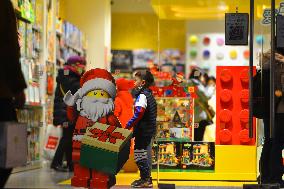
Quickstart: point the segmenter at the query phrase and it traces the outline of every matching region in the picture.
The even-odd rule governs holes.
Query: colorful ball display
[[[243,55],[245,59],[249,59],[250,55],[250,51],[249,50],[245,50],[243,54]]]
[[[233,59],[237,59],[238,54],[236,50],[232,50],[231,52],[230,50],[230,58]]]
[[[224,44],[224,39],[222,38],[217,38],[216,41],[218,46],[223,46]]]
[[[197,50],[195,49],[191,49],[189,53],[189,54],[191,58],[196,58],[198,53],[197,54]]]
[[[261,35],[257,35],[256,38],[256,42],[258,45],[262,45],[264,42],[264,37]]]
[[[205,59],[209,59],[210,57],[210,51],[208,50],[204,50],[203,52],[203,56]]]
[[[191,37],[190,35],[189,41],[191,45],[194,45],[198,43],[198,37],[196,35],[192,35]]]
[[[221,52],[217,53],[216,56],[217,60],[223,60],[224,58],[224,54]]]
[[[209,45],[211,40],[210,39],[209,37],[205,37],[203,40],[203,44],[207,46]]]

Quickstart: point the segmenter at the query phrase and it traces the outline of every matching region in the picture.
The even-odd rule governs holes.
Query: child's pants
[[[151,162],[152,154],[151,156],[152,150],[152,146],[151,137],[135,137],[134,156],[135,161],[139,169],[141,179],[146,179],[151,177],[151,168],[152,164]]]

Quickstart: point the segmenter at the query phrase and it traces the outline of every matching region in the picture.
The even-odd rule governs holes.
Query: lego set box
[[[192,141],[192,137],[193,111],[193,99],[189,97],[185,98],[161,98],[157,98],[157,109],[158,113],[157,122],[157,138],[166,139],[174,139],[188,141]]]
[[[130,149],[130,145],[132,133],[130,130],[119,128],[113,126],[97,123],[88,129],[82,140],[81,153],[80,160],[80,164],[86,167],[110,174],[117,174],[129,157]]]
[[[163,141],[159,141],[154,144],[152,150],[152,167],[155,171],[159,165],[159,171],[163,171],[167,172],[169,171],[184,172],[182,171],[189,172],[200,171],[209,172],[213,172],[215,168],[215,146],[213,142],[175,142]]]

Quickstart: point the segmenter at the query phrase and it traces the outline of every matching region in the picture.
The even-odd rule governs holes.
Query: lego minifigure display
[[[123,131],[126,129],[120,129],[121,125],[119,121],[113,114],[114,104],[114,99],[116,95],[116,85],[113,76],[107,71],[103,69],[93,69],[86,72],[82,77],[80,81],[80,88],[73,96],[70,91],[65,94],[64,101],[67,105],[67,111],[69,121],[77,122],[73,136],[73,148],[72,157],[74,164],[74,175],[71,181],[71,185],[76,187],[95,188],[109,188],[116,184],[115,175],[126,161],[128,159],[131,135],[130,131]],[[121,156],[123,160],[117,158]],[[108,164],[103,164],[106,160]]]

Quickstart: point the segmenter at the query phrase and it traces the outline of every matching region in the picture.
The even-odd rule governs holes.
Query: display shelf
[[[43,109],[43,105],[39,103],[26,103],[24,106],[24,108],[34,108]]]
[[[17,167],[13,169],[12,173],[17,173],[31,170],[43,168],[42,167],[41,161],[34,161],[30,163],[29,163],[25,166],[21,167]]]
[[[59,37],[63,37],[63,33],[59,32],[61,31],[56,31],[56,35]]]
[[[42,98],[41,89],[44,88],[43,83],[42,84],[44,66],[42,65],[45,56],[43,51],[44,43],[43,39],[46,33],[42,30],[46,27],[43,26],[43,8],[44,8],[42,0],[35,0],[31,1],[24,1],[18,2],[21,9],[20,11],[16,11],[16,16],[18,20],[18,25],[20,36],[21,59],[20,60],[22,71],[28,88],[25,90],[26,102],[22,109],[17,110],[17,117],[19,122],[27,124],[27,129],[28,137],[27,135],[28,154],[27,159],[28,161],[26,166],[14,169],[14,172],[17,172],[40,168],[40,161],[41,159],[40,154],[41,130],[44,123],[43,117],[44,111],[44,99]],[[26,6],[20,3],[33,3],[32,6]],[[22,14],[27,16],[28,19],[23,18]],[[36,11],[36,15],[32,14]],[[29,10],[24,10],[26,8]]]
[[[66,43],[65,45],[66,47],[71,49],[76,52],[80,54],[83,54],[83,51]]]
[[[16,9],[13,10],[15,10],[15,14],[17,18],[18,19],[27,23],[31,24],[31,21],[25,18],[23,18],[20,11]]]
[[[158,100],[163,99],[167,99],[165,100],[170,99],[177,99],[175,100],[182,99],[189,99],[189,97],[156,97],[154,98]]]
[[[160,142],[191,142],[191,139],[187,138],[159,138],[155,141]]]
[[[33,31],[35,31],[39,33],[42,33],[42,28],[38,26],[33,25],[32,27]]]

